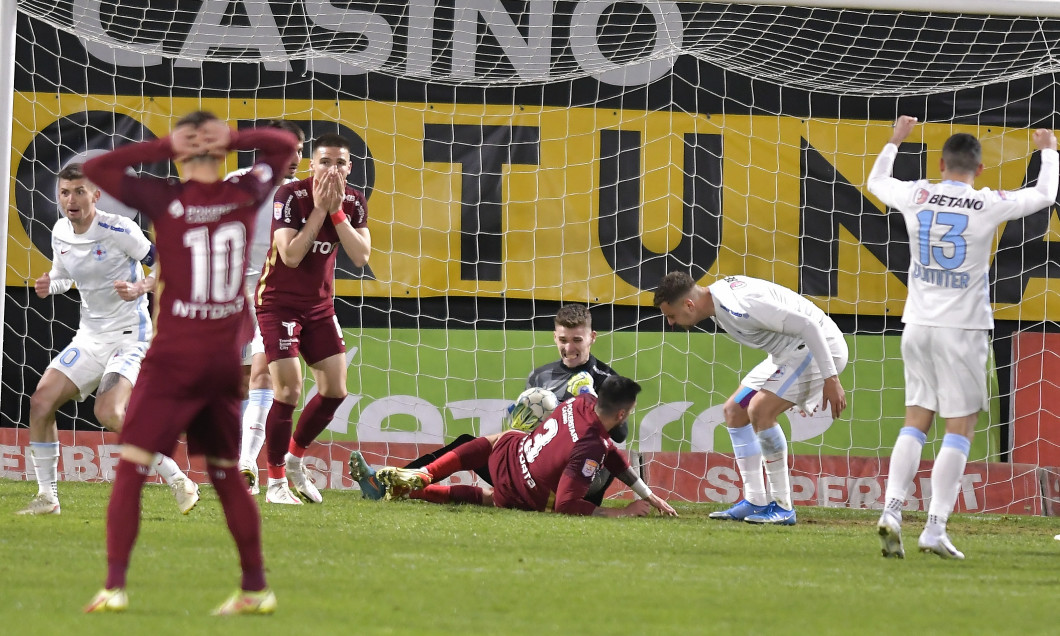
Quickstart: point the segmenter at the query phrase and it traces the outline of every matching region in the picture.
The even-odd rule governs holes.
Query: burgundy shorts
[[[518,457],[518,446],[528,434],[517,431],[513,431],[501,436],[496,442],[489,457],[489,470],[494,482],[493,502],[496,507],[534,511],[544,510],[544,505],[538,507],[524,491],[526,487]]]
[[[266,356],[269,362],[281,359],[294,358],[301,355],[307,364],[311,365],[332,356],[346,351],[341,331],[334,310],[334,305],[330,302],[309,308],[259,307],[256,314],[259,327],[263,339]]]
[[[152,452],[172,455],[181,434],[186,434],[189,454],[201,455],[235,461],[239,458],[241,429],[242,373],[241,360],[236,350],[219,355],[202,352],[195,356],[185,352],[167,352],[151,347],[144,359],[137,382],[133,389],[120,437],[120,442]]]

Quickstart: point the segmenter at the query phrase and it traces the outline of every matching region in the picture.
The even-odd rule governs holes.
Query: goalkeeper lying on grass
[[[608,377],[615,375],[615,370],[592,355],[591,348],[598,334],[592,329],[591,314],[584,304],[568,304],[561,307],[555,316],[553,338],[560,356],[558,360],[537,368],[529,375],[526,385],[527,389],[509,409],[508,426],[518,430],[529,431],[536,427],[542,415],[550,413],[553,408],[546,408],[540,415],[529,409],[519,409],[520,401],[527,403],[530,399],[529,392],[536,387],[547,389],[553,393],[558,403],[587,391],[591,391]],[[363,497],[379,500],[384,492],[374,477],[374,472],[368,465],[359,451],[353,451],[349,462],[352,478],[359,483]],[[584,499],[597,505],[601,505],[604,494],[615,478],[607,468],[600,467]],[[475,439],[472,435],[462,434],[449,444],[433,452],[426,454],[407,464],[405,468],[421,468],[450,451]],[[622,423],[610,432],[610,438],[617,443],[623,443],[628,435],[628,423]],[[638,478],[637,472],[631,469],[628,474],[618,476],[628,486],[632,486]],[[485,466],[476,471],[480,479],[491,485],[494,480]]]
[[[604,465],[615,474],[626,474],[631,468],[625,456],[609,437],[610,431],[627,421],[641,387],[631,379],[613,375],[599,386],[599,397],[587,392],[565,402],[530,432],[513,430],[475,439],[443,455],[422,468],[383,467],[375,476],[385,490],[385,499],[414,498],[439,503],[464,503],[534,511],[552,510],[562,514],[609,516],[646,516],[653,506],[665,515],[676,516],[674,509],[651,491],[639,478],[631,487],[640,498],[621,508],[603,508],[583,499],[597,471]],[[462,485],[447,486],[434,483],[462,470],[473,470],[487,466],[494,479],[494,488]]]

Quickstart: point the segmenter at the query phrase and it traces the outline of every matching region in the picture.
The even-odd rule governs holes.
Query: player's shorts
[[[242,397],[242,367],[237,352],[211,355],[205,352],[189,354],[185,351],[152,347],[143,362],[140,378],[133,390],[120,437],[120,442],[155,453],[171,455],[182,433],[186,434],[189,453],[234,461],[239,459],[241,429],[240,416]]]
[[[254,336],[250,342],[243,346],[241,354],[243,366],[251,366],[254,355],[265,354],[265,349],[263,339],[260,329],[255,320]]]
[[[807,413],[813,413],[822,402],[824,381],[821,371],[807,346],[802,346],[781,357],[775,358],[771,356],[751,370],[740,384],[755,391],[766,390],[796,405]],[[848,361],[848,350],[844,339],[840,338],[829,342],[837,372],[842,372]]]
[[[901,338],[901,350],[905,368],[905,406],[918,406],[934,412],[944,418],[964,417],[988,408],[987,365],[989,346],[987,330],[979,330],[906,324]]]
[[[294,358],[301,355],[307,364],[311,365],[332,356],[346,351],[338,321],[334,311],[334,306],[330,302],[307,309],[291,309],[279,307],[258,308],[257,318],[264,345],[265,352],[269,362],[281,359]]]
[[[508,431],[495,442],[489,458],[489,470],[494,482],[493,499],[495,507],[535,511],[544,510],[545,506],[536,504],[518,485],[526,483],[518,457],[518,447],[528,434],[520,431]]]
[[[149,343],[133,339],[114,342],[102,342],[78,332],[68,346],[50,363],[48,368],[56,369],[68,378],[81,391],[77,401],[83,401],[96,390],[102,377],[109,373],[118,373],[135,385]]]

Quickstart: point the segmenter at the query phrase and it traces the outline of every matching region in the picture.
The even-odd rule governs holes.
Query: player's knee
[[[274,388],[274,400],[288,404],[297,404],[300,397],[300,387],[293,385],[281,385]]]
[[[125,414],[125,409],[122,405],[110,404],[105,402],[97,401],[94,410],[94,414],[98,422],[107,429],[114,432],[120,432]]]
[[[739,403],[729,398],[725,403],[723,409],[723,413],[727,427],[736,427],[746,425],[749,421],[748,410],[744,409]]]

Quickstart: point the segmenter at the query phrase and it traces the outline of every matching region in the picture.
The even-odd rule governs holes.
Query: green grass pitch
[[[706,514],[719,506],[677,504],[682,518],[602,519],[406,502],[364,502],[357,492],[326,491],[323,506],[263,507],[264,543],[269,580],[280,604],[273,617],[211,617],[208,612],[238,585],[237,557],[214,492],[205,486],[201,503],[189,516],[180,516],[167,489],[148,485],[143,498],[143,521],[129,576],[130,611],[123,615],[81,615],[81,608],[101,585],[105,574],[105,513],[110,484],[61,483],[62,516],[30,518],[13,515],[35,492],[36,484],[4,480],[0,485],[0,633],[16,635],[165,634],[314,634],[344,636],[380,634],[1055,634],[1060,628],[1055,611],[1060,579],[1060,525],[1052,518],[958,514],[950,523],[950,534],[968,559],[956,563],[916,552],[915,542],[925,515],[906,514],[906,560],[882,560],[875,531],[876,512],[800,507],[798,526],[783,528],[707,520]]]

